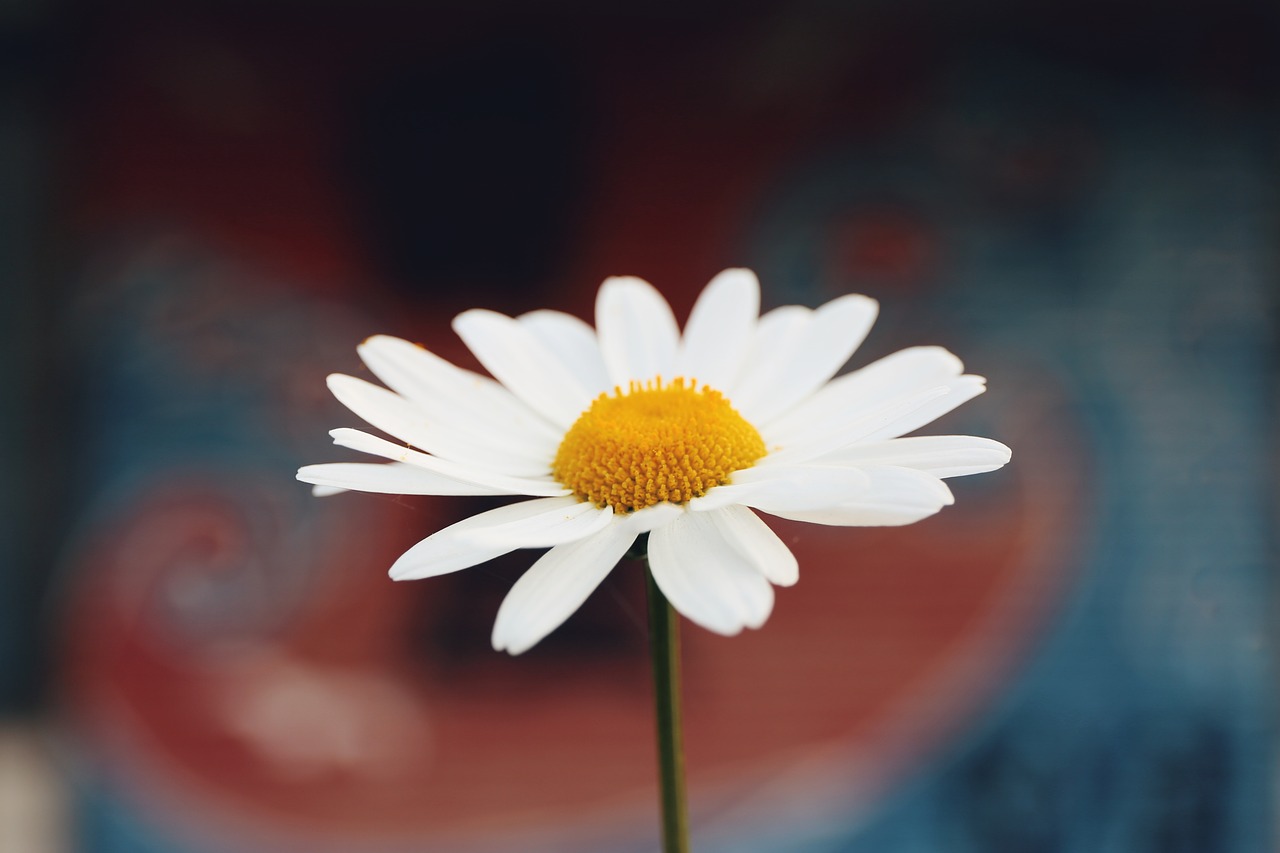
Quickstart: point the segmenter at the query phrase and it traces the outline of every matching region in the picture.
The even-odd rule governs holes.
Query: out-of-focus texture
[[[656,282],[683,316],[700,286],[726,265],[758,270],[768,307],[861,291],[882,300],[881,320],[851,366],[913,344],[944,344],[992,389],[930,431],[991,435],[1015,449],[1005,471],[952,484],[962,499],[935,518],[904,529],[825,529],[777,523],[802,566],[765,628],[730,640],[685,628],[686,734],[696,848],[703,852],[1258,851],[1272,841],[1272,606],[1277,168],[1280,15],[1268,5],[1228,4],[1195,16],[1121,3],[1030,12],[1015,4],[876,4],[602,14],[572,5],[535,16],[507,3],[446,12],[387,2],[42,9],[0,22],[9,44],[0,94],[0,267],[18,287],[0,289],[10,403],[1,416],[0,693],[18,745],[0,752],[0,791],[35,791],[48,815],[75,815],[42,844],[79,853],[642,851],[656,846],[655,764],[639,567],[623,566],[559,632],[514,661],[487,647],[497,603],[531,558],[526,552],[451,577],[394,585],[384,570],[414,540],[486,506],[485,500],[344,495],[318,500],[292,478],[298,464],[343,457],[324,434],[348,416],[323,388],[327,372],[361,373],[353,347],[369,333],[395,333],[474,366],[447,324],[460,309],[557,307],[583,316],[606,274],[638,274]]]

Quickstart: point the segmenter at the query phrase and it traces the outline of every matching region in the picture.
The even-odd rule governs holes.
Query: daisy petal
[[[792,351],[802,345],[805,333],[812,321],[813,310],[803,306],[789,305],[776,308],[762,315],[757,322],[755,334],[742,368],[727,392],[735,407],[745,415],[744,404],[749,406],[769,393],[771,388],[780,383],[781,363],[775,356],[780,353]]]
[[[807,315],[787,314],[777,330],[766,330],[767,315],[761,321],[761,334],[757,337],[751,357],[730,398],[737,409],[752,423],[763,424],[785,412],[818,389],[840,370],[867,335],[877,316],[878,302],[862,295],[845,295],[829,302]]]
[[[720,530],[726,541],[732,544],[739,554],[753,564],[771,583],[782,586],[791,586],[798,581],[798,563],[794,555],[772,529],[751,510],[742,506],[730,506],[708,514]]]
[[[988,472],[1000,468],[1010,460],[1011,452],[1008,447],[994,440],[972,436],[949,435],[899,438],[876,442],[855,444],[822,456],[820,461],[825,464],[886,465],[910,468],[928,473],[940,479]]]
[[[391,389],[418,405],[429,418],[465,425],[476,438],[499,444],[514,442],[531,445],[531,453],[553,454],[562,432],[538,415],[499,383],[490,378],[456,366],[416,344],[392,336],[378,335],[368,339],[357,348],[361,358],[374,374]]]
[[[297,479],[333,493],[350,490],[387,494],[420,495],[493,495],[502,493],[492,488],[451,478],[405,463],[392,462],[388,463],[330,463],[305,466],[297,471]]]
[[[756,566],[742,555],[718,524],[713,513],[687,513],[650,533],[648,544],[648,559],[655,582],[676,610],[694,622],[716,633],[727,635],[737,634],[745,627],[758,628],[765,622],[772,609],[774,597],[772,586]]]
[[[339,374],[330,374],[326,380],[329,389],[338,400],[352,412],[368,423],[402,441],[420,447],[427,448],[429,442],[426,436],[425,419],[420,410],[404,398],[391,391],[355,377]]]
[[[614,524],[587,538],[554,547],[540,558],[514,585],[500,606],[491,638],[493,649],[515,655],[523,653],[560,625],[576,611],[626,553],[637,535],[625,525]]]
[[[685,511],[683,506],[670,503],[660,503],[641,509],[621,517],[615,516],[615,523],[625,525],[637,535],[649,532],[668,523]]]
[[[429,418],[420,407],[403,396],[359,378],[338,374],[328,376],[327,383],[334,396],[354,413],[372,425],[406,443],[436,456],[487,471],[518,476],[548,476],[553,450],[543,450],[538,443],[507,436],[500,443],[476,434],[475,423],[469,422],[450,426],[444,419]]]
[[[973,396],[968,389],[970,379],[982,380],[978,377],[959,377],[950,384],[912,395],[893,399],[866,413],[847,421],[829,418],[802,434],[793,434],[784,441],[772,436],[765,437],[767,443],[778,448],[761,461],[758,467],[765,468],[775,465],[796,465],[820,459],[830,452],[867,440],[872,436],[887,430],[892,432],[896,424],[911,422],[917,412],[924,410],[936,410],[940,401],[949,402],[951,409]]]
[[[550,310],[538,310],[516,317],[517,321],[528,330],[559,359],[566,369],[574,373],[580,383],[592,399],[600,394],[611,391],[613,387],[604,366],[595,330],[583,320],[567,313]]]
[[[631,380],[646,381],[659,377],[674,379],[676,355],[679,341],[678,328],[669,304],[647,281],[633,277],[611,277],[604,282],[598,294],[596,305],[597,333],[604,362],[612,385],[627,389]]]
[[[880,428],[860,437],[860,441],[875,441],[899,437],[934,421],[968,401],[984,393],[986,389],[984,376],[966,375],[957,378],[949,386],[949,393],[944,396],[932,399]]]
[[[754,507],[774,514],[779,510],[807,509],[828,506],[859,496],[871,486],[867,476],[860,468],[837,466],[778,466],[756,467],[735,473],[733,483],[712,488],[704,496],[689,501],[689,508],[695,512],[706,512],[737,504]]]
[[[513,318],[489,310],[473,309],[458,315],[453,322],[453,328],[488,371],[509,390],[536,411],[561,428],[568,428],[589,405],[593,397],[591,390],[529,329]]]
[[[549,547],[585,538],[603,529],[612,522],[613,512],[612,507],[598,508],[593,504],[570,497],[545,499],[546,510],[537,515],[470,529],[458,535],[477,545],[513,545],[523,548],[536,548]]]
[[[810,431],[828,429],[831,423],[843,424],[876,410],[886,403],[945,385],[963,373],[963,364],[957,357],[941,347],[915,347],[899,351],[834,380],[781,417],[762,426],[768,441],[786,444]]]
[[[782,518],[811,523],[839,526],[896,526],[912,523],[937,513],[942,507],[952,504],[954,499],[945,484],[935,476],[910,469],[885,466],[863,469],[870,478],[871,487],[862,497],[823,508],[800,510],[782,509],[768,512]]]
[[[393,580],[411,580],[442,575],[473,566],[514,550],[521,546],[509,542],[493,543],[476,543],[465,535],[475,529],[514,524],[546,513],[548,507],[558,505],[562,498],[549,498],[528,501],[507,505],[466,518],[427,537],[408,550],[394,563],[388,573]]]
[[[760,297],[759,283],[754,273],[745,269],[728,269],[717,275],[700,294],[692,310],[685,328],[674,373],[717,389],[729,388],[736,378],[749,352],[758,317]]]
[[[549,478],[541,479],[513,477],[476,469],[466,465],[439,458],[395,444],[355,429],[339,428],[330,432],[335,444],[351,449],[419,467],[460,482],[489,488],[496,494],[519,494],[533,496],[561,496],[570,491]]]

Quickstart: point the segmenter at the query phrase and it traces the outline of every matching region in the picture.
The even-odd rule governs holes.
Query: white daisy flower
[[[632,277],[609,278],[597,294],[595,329],[572,315],[543,309],[514,318],[478,308],[458,315],[452,326],[494,379],[455,366],[414,343],[382,335],[361,344],[360,357],[386,388],[355,377],[331,374],[327,385],[343,405],[397,442],[348,428],[331,431],[336,444],[391,460],[387,463],[336,463],[305,466],[297,475],[320,495],[346,490],[415,495],[516,495],[526,499],[462,520],[429,536],[405,552],[389,570],[393,580],[420,579],[465,569],[519,548],[549,548],[515,584],[500,607],[492,635],[493,647],[516,655],[531,648],[575,611],[645,532],[649,565],[659,589],[683,616],[714,632],[728,636],[764,624],[774,604],[773,585],[790,586],[799,578],[796,558],[756,511],[787,519],[842,526],[904,525],[928,517],[954,501],[943,479],[998,469],[1010,459],[1010,449],[995,441],[971,436],[903,437],[984,391],[984,378],[963,374],[961,360],[940,347],[908,348],[836,378],[877,317],[878,304],[865,296],[846,294],[816,309],[788,305],[759,316],[759,284],[748,269],[729,269],[716,276],[699,296],[682,335],[667,301],[648,282]]]

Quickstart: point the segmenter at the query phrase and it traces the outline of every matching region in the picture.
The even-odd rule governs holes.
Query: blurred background
[[[517,660],[488,649],[497,603],[532,558],[526,553],[420,584],[391,584],[385,570],[407,545],[486,503],[349,494],[319,501],[292,478],[299,464],[351,458],[329,444],[328,428],[358,425],[324,389],[327,372],[361,373],[354,346],[370,333],[395,333],[474,366],[447,324],[463,308],[558,308],[589,317],[596,286],[609,274],[641,274],[666,292],[682,319],[701,285],[727,265],[756,268],[769,306],[864,292],[882,301],[881,319],[852,366],[915,343],[947,345],[992,389],[928,431],[991,435],[1015,448],[1005,471],[954,482],[957,506],[902,530],[778,526],[803,566],[764,630],[728,640],[685,628],[686,730],[696,850],[706,853],[1211,853],[1274,849],[1276,352],[1280,10],[1274,3],[1006,2],[586,4],[347,2],[95,3],[13,0],[0,9],[0,376],[0,851],[7,853],[525,853],[641,853],[658,844],[654,759],[640,569],[624,564],[563,629]]]

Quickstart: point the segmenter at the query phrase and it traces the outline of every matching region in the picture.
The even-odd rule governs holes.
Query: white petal
[[[687,506],[695,512],[705,512],[736,504],[754,507],[774,514],[782,510],[808,509],[828,506],[862,495],[870,486],[870,480],[860,468],[835,466],[778,466],[745,469],[734,474],[732,483],[711,489],[703,497],[693,499]]]
[[[391,391],[355,377],[339,374],[330,374],[326,380],[329,389],[342,404],[366,422],[404,442],[426,449],[427,445],[425,417],[419,409],[404,398]]]
[[[744,403],[748,405],[769,395],[771,389],[779,383],[783,368],[775,356],[779,353],[795,351],[803,342],[805,333],[812,321],[813,310],[803,306],[788,305],[773,309],[760,317],[743,367],[731,386],[725,390],[734,406],[742,413]]]
[[[748,364],[730,398],[736,409],[753,424],[766,423],[792,407],[819,388],[836,374],[866,337],[878,314],[878,302],[862,295],[845,295],[829,302],[807,316],[793,314],[778,332],[758,335]],[[761,332],[765,331],[762,317]]]
[[[398,394],[356,377],[334,374],[327,378],[328,385],[335,397],[353,412],[372,425],[406,443],[436,456],[490,472],[520,476],[549,476],[554,449],[544,450],[538,443],[520,440],[513,435],[502,436],[484,435],[483,421],[450,424],[444,418],[430,418],[419,405]]]
[[[570,497],[545,499],[545,512],[527,517],[469,529],[458,535],[467,541],[480,545],[512,545],[523,548],[536,548],[549,547],[585,538],[603,529],[612,522],[613,510],[609,507],[601,509],[592,504]]]
[[[544,479],[511,477],[477,469],[458,463],[428,455],[387,441],[355,429],[341,428],[330,431],[335,444],[391,460],[410,464],[461,482],[491,488],[495,494],[520,494],[532,496],[565,496],[569,491],[549,477]]]
[[[745,269],[727,269],[716,276],[700,294],[691,312],[681,343],[675,374],[721,390],[729,388],[743,368],[754,336],[759,308],[760,296],[759,283],[754,273]]]
[[[912,468],[943,478],[969,475],[997,470],[1011,459],[1011,450],[999,442],[982,437],[949,435],[909,437],[852,445],[822,456],[819,461],[825,464],[855,465],[876,464]]]
[[[720,530],[724,537],[738,552],[741,556],[750,562],[772,583],[781,586],[790,586],[796,583],[799,577],[797,560],[790,550],[770,527],[748,508],[741,506],[729,506],[720,510],[707,513]]]
[[[834,380],[781,417],[760,427],[767,441],[788,444],[794,437],[816,430],[825,430],[829,422],[846,423],[877,409],[886,403],[945,385],[963,373],[963,364],[957,357],[940,347],[915,347],[899,351]]]
[[[953,400],[952,407],[970,398],[966,384],[969,377],[958,377],[949,385],[937,387],[920,393],[891,400],[846,422],[833,417],[814,424],[812,429],[802,434],[793,434],[783,442],[772,436],[765,436],[766,443],[773,449],[756,467],[765,468],[774,465],[795,465],[816,460],[836,450],[856,443],[887,429],[891,431],[897,423],[909,423],[918,411],[935,408],[939,403],[949,397]]]
[[[589,324],[577,317],[563,312],[548,310],[538,310],[518,316],[517,321],[532,332],[561,362],[569,371],[573,372],[592,399],[600,394],[612,391],[613,386],[605,369],[595,331]]]
[[[589,405],[594,395],[580,380],[532,331],[513,318],[488,310],[474,309],[462,313],[453,320],[453,328],[489,372],[509,390],[536,411],[563,429],[567,429]]]
[[[758,628],[765,622],[772,608],[774,597],[772,586],[754,564],[743,556],[735,545],[729,541],[710,513],[686,512],[670,523],[653,531],[648,539],[648,561],[656,583],[675,609],[694,622],[714,632],[725,635],[735,635],[745,627]]]
[[[951,382],[948,395],[930,400],[916,409],[861,437],[858,441],[875,441],[899,437],[934,421],[966,402],[985,392],[986,388],[984,376],[964,375]]]
[[[675,363],[679,337],[677,325],[669,305],[659,292],[642,279],[631,277],[612,277],[605,281],[599,291],[596,304],[596,327],[602,355],[612,385],[627,389],[631,380],[646,381],[659,377],[666,380],[675,378]]]
[[[387,463],[330,463],[305,466],[297,472],[297,479],[314,485],[330,494],[348,490],[388,494],[415,495],[494,495],[503,493],[490,487],[464,482],[405,463],[391,462]]]
[[[312,487],[311,492],[312,496],[320,498],[333,496],[339,494],[346,493],[348,489],[333,486],[316,484]]]
[[[521,546],[509,542],[480,544],[470,540],[465,534],[470,530],[516,523],[545,513],[549,506],[558,506],[563,499],[549,498],[528,501],[507,505],[469,517],[442,529],[422,540],[403,554],[388,571],[393,580],[410,580],[437,576],[473,566],[514,550]]]
[[[637,535],[649,532],[670,522],[685,512],[684,506],[670,503],[659,503],[652,506],[641,509],[621,517],[615,516],[614,523],[625,525]]]
[[[824,508],[770,511],[774,515],[788,519],[819,524],[841,526],[895,526],[913,523],[936,513],[943,507],[952,504],[954,499],[944,483],[933,475],[905,468],[876,467],[864,469],[871,480],[871,487],[863,497]]]
[[[504,650],[514,655],[523,653],[564,622],[582,604],[625,554],[635,539],[636,533],[623,524],[612,524],[593,536],[553,548],[540,558],[514,585],[500,606],[492,635],[492,644],[495,650]]]
[[[454,424],[464,424],[481,440],[513,441],[533,446],[533,452],[553,453],[563,433],[537,414],[493,379],[456,366],[420,346],[398,338],[379,335],[370,338],[357,348],[361,358],[380,380],[390,388],[416,404],[431,418]]]

